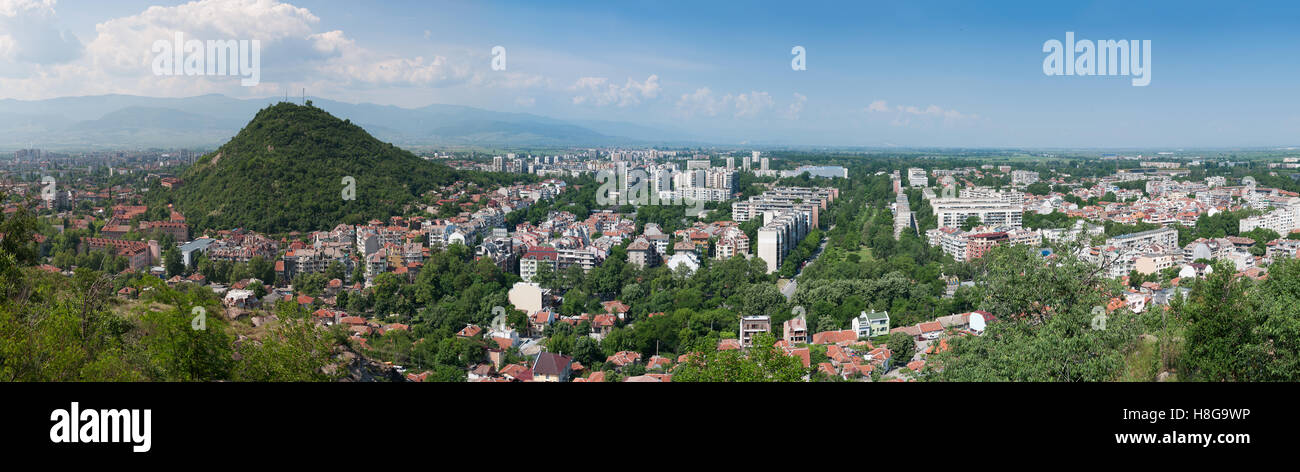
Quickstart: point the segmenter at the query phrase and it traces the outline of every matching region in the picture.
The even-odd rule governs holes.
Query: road
[[[810,258],[805,266],[800,268],[781,291],[788,301],[793,297],[797,287],[797,278],[801,275],[803,270],[812,265],[816,260],[824,251],[829,241],[828,237],[823,237],[821,243]],[[826,234],[835,228],[835,225],[831,225]]]

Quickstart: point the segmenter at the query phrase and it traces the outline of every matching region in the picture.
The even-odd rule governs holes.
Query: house
[[[941,323],[937,321],[932,321],[930,322],[923,322],[918,325],[921,337],[928,340],[938,339],[942,334],[944,329]]]
[[[495,377],[496,370],[492,364],[488,363],[473,365],[469,369],[467,375],[468,380],[486,379]]]
[[[741,349],[741,342],[737,339],[723,339],[719,341],[718,350],[720,351]]]
[[[611,332],[615,325],[616,319],[615,315],[607,314],[593,316],[591,323],[592,336],[598,339],[602,339]]]
[[[456,334],[459,337],[468,338],[472,338],[476,336],[483,331],[478,325],[470,324],[461,330]]]
[[[548,310],[543,310],[532,314],[529,318],[529,330],[533,336],[541,336],[547,326],[556,321],[557,318],[556,314]]]
[[[698,270],[700,266],[698,258],[694,252],[678,252],[668,258],[665,264],[669,269],[675,272],[681,267],[685,267],[687,276],[693,274]]]
[[[792,345],[808,342],[807,324],[804,316],[802,315],[797,317],[783,322],[783,339],[788,343]]]
[[[637,266],[642,269],[657,266],[659,262],[659,252],[646,238],[639,238],[626,247],[628,262]]]
[[[759,333],[766,333],[771,331],[771,320],[769,316],[763,315],[756,315],[754,316],[744,316],[741,318],[739,332],[741,345],[745,347],[749,347],[753,345],[753,336]]]
[[[545,382],[564,382],[568,381],[571,371],[572,357],[546,352],[541,352],[535,359],[531,372],[534,381]]]
[[[667,369],[671,364],[671,360],[665,357],[655,355],[650,358],[646,365],[647,369],[653,369],[663,367],[661,368]]]
[[[892,351],[884,347],[876,348],[868,352],[867,357],[871,362],[873,364],[879,365],[886,372],[891,369]]]
[[[228,307],[239,308],[252,308],[258,305],[258,300],[250,290],[241,290],[233,289],[227,291],[223,299],[223,304]]]
[[[830,331],[817,333],[813,335],[812,344],[836,344],[855,341],[859,338],[857,330],[841,330],[839,331]]]
[[[641,354],[639,352],[631,351],[620,351],[608,357],[606,362],[614,364],[619,368],[639,362],[641,358]]]
[[[645,374],[644,375],[628,377],[623,380],[625,382],[643,382],[658,383],[671,382],[671,374]]]
[[[889,332],[889,319],[888,312],[875,312],[874,309],[871,313],[861,312],[860,316],[852,319],[852,330],[858,333],[858,337],[867,338],[887,335]]]
[[[339,323],[342,317],[346,315],[345,313],[340,311],[321,308],[313,312],[314,319],[319,323],[326,326],[330,326]]]
[[[913,337],[917,337],[921,335],[921,333],[918,325],[908,325],[910,326],[899,327],[891,329],[889,333],[903,333]]]
[[[602,306],[606,312],[606,313],[616,315],[620,320],[625,319],[627,313],[631,307],[618,300],[612,300],[614,301],[602,302]]]
[[[511,380],[523,382],[532,381],[533,379],[533,374],[531,369],[521,364],[510,364],[500,369],[500,374],[504,377]]]
[[[783,351],[787,354],[799,358],[804,368],[810,367],[811,363],[811,354],[810,349],[805,347],[806,348],[788,348]]]

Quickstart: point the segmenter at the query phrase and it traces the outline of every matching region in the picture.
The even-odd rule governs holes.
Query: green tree
[[[179,249],[174,246],[172,246],[165,251],[163,257],[165,263],[165,267],[168,277],[184,274],[183,273],[185,269]]]
[[[770,333],[760,333],[755,336],[753,346],[745,351],[737,350],[715,351],[690,356],[687,361],[674,369],[673,382],[799,382],[810,372],[802,367],[802,363],[797,357],[789,356],[774,346],[775,339]]]
[[[890,333],[888,340],[888,347],[893,353],[893,358],[896,365],[901,363],[904,364],[910,361],[914,357],[916,347],[915,340],[912,336],[901,332]]]

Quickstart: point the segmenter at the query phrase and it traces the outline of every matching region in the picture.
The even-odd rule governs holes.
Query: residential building
[[[890,319],[887,311],[883,312],[861,312],[860,316],[853,318],[851,329],[858,334],[858,338],[868,338],[887,335],[889,332]]]
[[[764,315],[753,315],[749,316],[742,316],[739,329],[739,336],[740,342],[743,347],[749,347],[753,345],[753,336],[758,333],[766,333],[771,332],[771,317]]]

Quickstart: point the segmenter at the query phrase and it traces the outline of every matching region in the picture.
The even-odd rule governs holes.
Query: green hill
[[[233,138],[215,151],[204,156],[182,174],[183,185],[166,198],[175,202],[195,229],[230,229],[239,227],[269,233],[328,229],[339,223],[358,223],[399,213],[404,205],[429,190],[456,180],[462,175],[444,165],[428,162],[391,144],[379,141],[360,127],[310,105],[280,103],[263,109]],[[343,199],[344,179],[347,175],[355,179],[355,200]]]

